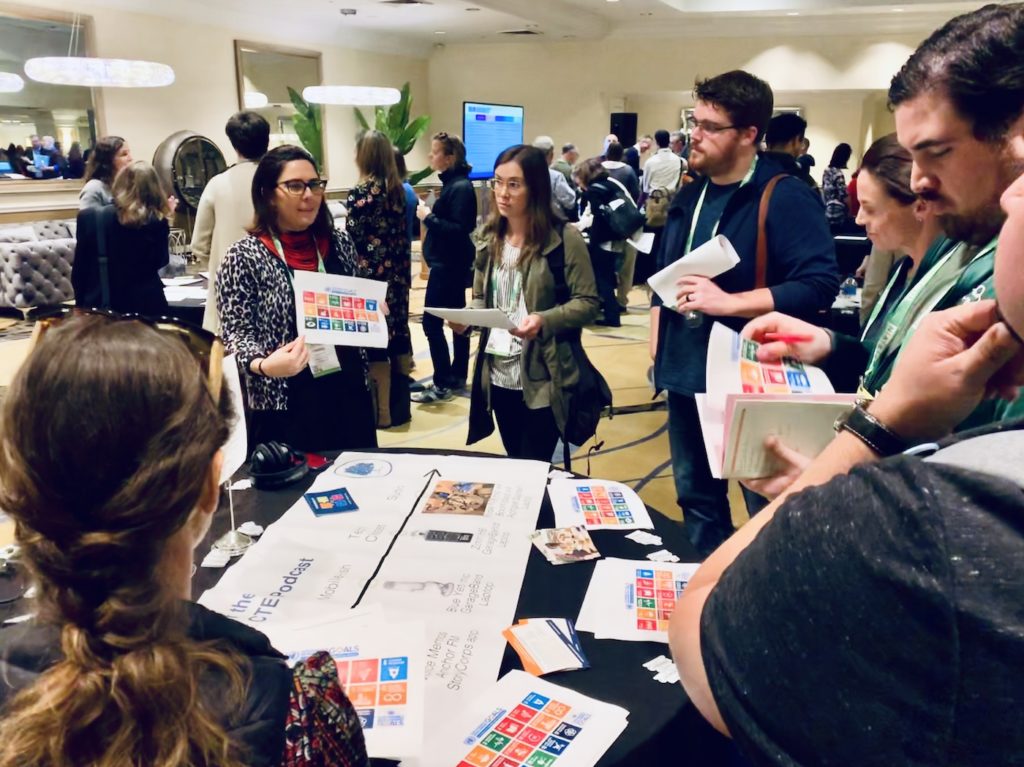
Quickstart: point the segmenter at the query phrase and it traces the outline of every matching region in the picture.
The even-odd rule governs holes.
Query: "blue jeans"
[[[734,532],[728,498],[728,481],[714,478],[711,474],[694,397],[668,391],[668,427],[673,475],[679,505],[683,513],[685,526],[690,541],[703,557],[708,556]],[[752,517],[768,504],[768,500],[742,486],[743,495],[748,513]]]
[[[669,391],[668,396],[668,427],[673,473],[678,503],[683,512],[685,530],[692,544],[703,557],[707,556],[734,532],[729,506],[727,481],[716,479],[711,475],[694,397]]]

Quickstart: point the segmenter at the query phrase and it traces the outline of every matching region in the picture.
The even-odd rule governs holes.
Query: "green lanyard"
[[[695,209],[691,223],[690,229],[685,248],[684,255],[690,253],[692,246],[701,211],[704,203],[707,190],[710,184],[710,178],[704,184]],[[740,184],[740,188],[746,185],[753,179],[759,158],[756,154],[750,168]],[[712,230],[712,238],[717,235],[720,222],[720,218],[715,223]]]
[[[902,273],[912,268],[910,264],[904,264],[901,259],[901,268],[894,273],[887,284],[884,290],[878,297],[873,307],[868,320],[865,324],[861,337],[861,341],[864,342],[870,330],[873,326],[886,303],[890,293],[900,278]]]
[[[948,291],[939,291],[930,296],[926,293],[927,287],[934,282],[935,278],[943,275],[943,268],[959,249],[956,245],[947,251],[910,290],[905,293],[895,307],[888,313],[884,330],[877,340],[862,381],[870,381],[881,360],[893,349],[899,348],[905,339],[912,334],[921,321],[942,301]],[[994,238],[977,253],[961,272],[991,253],[995,249],[998,238]],[[876,316],[885,298],[884,294],[880,299],[873,314]],[[876,319],[874,315],[867,327]],[[958,280],[954,280],[950,288],[956,284]],[[886,295],[892,286],[891,280]],[[907,320],[912,317],[912,321],[907,325]]]
[[[289,281],[293,286],[292,270],[288,265],[285,257],[283,247],[278,237],[272,234],[271,237],[276,249],[276,254],[284,264]],[[318,260],[318,273],[326,273],[324,262],[315,236],[313,238]]]

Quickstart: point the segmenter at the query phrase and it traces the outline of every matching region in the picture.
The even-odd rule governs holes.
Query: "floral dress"
[[[840,168],[828,167],[823,174],[823,193],[826,209],[826,216],[831,226],[838,226],[844,224],[849,217],[848,192],[843,172]]]
[[[374,179],[369,179],[352,188],[347,200],[348,212],[346,230],[355,243],[360,270],[366,273],[370,279],[385,280],[388,284],[386,298],[390,312],[387,319],[390,340],[388,351],[390,356],[410,354],[412,350],[409,326],[409,307],[411,283],[411,247],[405,215],[406,203],[404,193],[400,204],[391,203],[386,194],[384,184]]]

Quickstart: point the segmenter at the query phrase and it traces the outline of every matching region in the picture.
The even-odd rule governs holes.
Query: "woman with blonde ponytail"
[[[220,395],[219,371],[209,377],[193,331],[179,336],[167,329],[93,314],[68,318],[46,332],[13,381],[0,415],[0,505],[16,522],[16,537],[38,593],[36,619],[0,632],[0,767],[245,767],[319,763],[295,758],[285,739],[286,726],[292,723],[293,674],[264,635],[190,602],[193,548],[204,538],[218,503],[218,481],[231,412]],[[348,733],[362,750],[358,722]],[[363,755],[349,764],[366,764]]]

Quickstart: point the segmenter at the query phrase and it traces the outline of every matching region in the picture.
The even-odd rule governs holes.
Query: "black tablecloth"
[[[667,645],[655,642],[630,642],[594,639],[593,634],[579,633],[591,669],[547,675],[544,679],[606,702],[624,706],[629,712],[629,725],[598,764],[602,767],[637,765],[723,765],[729,763],[730,744],[707,725],[687,699],[680,685],[658,683],[642,663],[669,652]],[[515,615],[516,619],[532,617],[577,617],[597,560],[558,566],[550,565],[536,549],[532,547]],[[643,546],[625,538],[625,532],[593,531],[592,536],[602,556],[643,560],[646,554],[665,547],[685,561],[697,561],[697,556],[682,531],[681,525],[653,512],[654,532],[663,538],[663,547]],[[251,520],[265,527],[274,522],[306,491],[315,477],[311,476],[287,488],[274,491],[234,491],[236,524]],[[224,499],[206,539],[196,550],[196,565],[204,558],[213,542],[230,528]],[[195,598],[216,584],[225,570],[200,567],[193,579]],[[537,525],[538,529],[554,527],[554,514],[546,493]],[[507,646],[500,674],[522,667],[512,648]],[[382,453],[428,453],[433,451],[410,449],[378,450]],[[484,455],[453,450],[453,454],[480,457]]]

